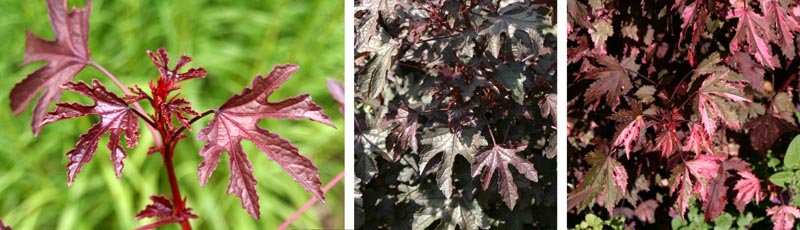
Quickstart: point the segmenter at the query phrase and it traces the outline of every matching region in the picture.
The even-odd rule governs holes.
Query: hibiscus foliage
[[[568,32],[569,89],[568,96],[569,146],[568,169],[570,226],[577,226],[588,213],[608,220],[622,215],[630,225],[655,227],[648,224],[671,224],[664,220],[677,219],[719,224],[729,222],[718,219],[741,215],[771,218],[775,224],[743,221],[745,228],[754,227],[793,228],[796,211],[792,197],[797,190],[790,186],[776,185],[770,175],[793,170],[790,165],[779,164],[786,157],[784,164],[791,164],[788,144],[797,132],[798,81],[796,77],[800,63],[797,59],[798,4],[792,1],[772,0],[737,0],[729,1],[661,0],[641,2],[633,1],[601,0],[593,1],[569,0]],[[702,218],[696,219],[695,209],[702,213]]]

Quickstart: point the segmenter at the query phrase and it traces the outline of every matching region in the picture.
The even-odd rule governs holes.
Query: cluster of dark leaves
[[[555,32],[551,22],[556,1],[427,0],[429,1],[373,0],[356,2],[356,113],[355,130],[357,227],[369,229],[391,227],[400,229],[433,227],[470,229],[487,228],[555,227],[555,165],[556,71]]]
[[[587,212],[608,217],[621,215],[640,226],[672,218],[685,218],[685,212],[690,205],[701,206],[707,222],[725,212],[752,212],[772,218],[778,228],[787,216],[764,211],[765,207],[791,208],[781,201],[765,202],[768,193],[773,195],[781,190],[765,179],[770,175],[765,155],[769,150],[773,156],[782,157],[792,136],[798,133],[796,116],[798,61],[797,57],[798,7],[796,2],[780,0],[711,0],[658,0],[654,1],[568,0],[568,56],[569,64],[568,145],[570,226],[577,224]],[[698,202],[690,203],[693,196]]]
[[[309,159],[299,154],[297,148],[288,141],[258,126],[259,121],[265,118],[286,119],[305,119],[333,126],[320,107],[314,103],[309,95],[305,94],[274,102],[269,100],[270,95],[300,69],[292,64],[277,66],[266,76],[256,76],[250,88],[245,88],[241,94],[234,95],[218,108],[210,110],[202,115],[191,108],[191,103],[173,92],[182,89],[178,82],[207,76],[204,68],[192,68],[182,73],[178,72],[193,59],[185,55],[181,55],[175,66],[170,69],[168,53],[162,48],[155,53],[147,52],[161,75],[155,82],[150,81],[148,93],[136,86],[122,96],[110,91],[98,79],[93,79],[90,85],[82,81],[72,82],[73,78],[88,65],[99,67],[90,57],[88,49],[90,1],[84,9],[74,8],[68,12],[65,0],[48,0],[47,5],[56,40],[48,41],[30,33],[26,33],[26,51],[23,65],[38,61],[48,61],[45,65],[29,75],[12,89],[10,96],[10,104],[15,114],[19,115],[39,92],[43,92],[34,109],[31,126],[36,136],[44,125],[57,121],[91,115],[100,116],[100,121],[83,134],[74,148],[66,154],[69,161],[67,165],[68,185],[72,185],[77,175],[85,164],[91,161],[102,137],[109,132],[108,147],[117,177],[120,178],[124,167],[123,160],[128,156],[120,138],[124,134],[127,149],[138,145],[140,119],[145,121],[164,142],[150,149],[149,153],[160,152],[166,162],[171,162],[177,141],[188,136],[182,132],[191,129],[190,125],[206,114],[214,113],[214,118],[197,135],[197,140],[209,142],[200,151],[203,161],[197,169],[201,185],[206,184],[219,163],[223,151],[229,154],[230,180],[227,192],[240,198],[243,208],[257,220],[260,216],[260,211],[253,168],[241,146],[242,139],[252,141],[257,148],[277,163],[311,194],[324,201],[317,169]],[[150,197],[153,203],[137,214],[136,219],[156,217],[161,220],[142,228],[156,227],[168,223],[185,221],[190,218],[197,218],[185,204],[185,198],[156,195]],[[65,89],[90,98],[95,104],[89,105],[74,103],[57,103],[55,111],[46,112],[50,105],[59,99]],[[153,113],[145,115],[145,111],[138,107],[137,102],[146,100],[151,104]]]

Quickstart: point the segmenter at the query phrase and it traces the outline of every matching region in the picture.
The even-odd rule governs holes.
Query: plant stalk
[[[173,201],[174,209],[175,214],[180,213],[185,209],[185,204],[180,192],[176,176],[175,175],[174,167],[172,159],[173,159],[175,144],[171,139],[165,139],[165,144],[162,153],[162,157],[167,173],[171,189]],[[192,230],[191,226],[189,223],[188,219],[183,219],[180,223],[183,230]]]

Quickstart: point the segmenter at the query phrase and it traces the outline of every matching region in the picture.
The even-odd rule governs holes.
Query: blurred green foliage
[[[216,107],[249,84],[255,75],[268,73],[275,64],[297,63],[302,68],[271,97],[273,101],[303,93],[311,94],[315,102],[321,105],[338,129],[309,121],[271,120],[259,124],[289,140],[320,169],[320,176],[324,186],[343,169],[343,118],[325,86],[325,79],[329,77],[342,81],[344,69],[344,6],[342,1],[224,1],[198,0],[186,1],[122,0],[117,1],[94,1],[92,6],[89,44],[93,59],[118,77],[124,84],[146,86],[147,82],[158,77],[158,72],[144,51],[165,47],[174,61],[182,52],[195,59],[188,67],[204,67],[208,72],[207,78],[184,82],[181,92],[200,112]],[[10,112],[8,93],[16,83],[41,66],[44,62],[18,67],[24,58],[25,30],[30,31],[47,39],[54,38],[44,1],[0,0],[0,65],[0,204],[0,219],[15,229],[128,229],[150,223],[155,219],[135,220],[134,215],[150,203],[148,196],[155,194],[170,194],[164,166],[159,155],[146,156],[146,151],[154,142],[143,123],[138,147],[129,150],[122,178],[115,178],[104,136],[92,162],[84,166],[72,187],[66,187],[65,153],[74,147],[78,137],[98,121],[98,117],[85,117],[46,125],[38,138],[33,138],[30,125],[32,103],[19,117]],[[261,208],[261,221],[250,217],[235,196],[226,194],[229,172],[226,154],[207,186],[199,187],[197,169],[201,159],[198,153],[204,142],[197,141],[192,137],[211,120],[209,116],[193,125],[193,132],[179,144],[175,159],[176,172],[183,195],[188,197],[188,204],[200,218],[190,221],[195,229],[274,229],[301,207],[312,196],[249,142],[244,142],[245,150],[253,164]],[[327,204],[318,203],[292,224],[289,228],[334,228],[343,226],[343,186],[341,182],[326,194]],[[115,92],[122,92],[98,70],[88,67],[73,80],[99,79]],[[66,91],[61,100],[91,103],[88,99]],[[85,1],[68,1],[68,7],[85,7]],[[178,229],[177,224],[164,229]]]

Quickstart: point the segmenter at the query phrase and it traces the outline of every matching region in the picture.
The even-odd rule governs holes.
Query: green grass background
[[[343,118],[325,86],[325,79],[331,77],[342,81],[344,69],[344,6],[342,1],[298,1],[282,0],[260,1],[196,1],[120,0],[116,1],[94,1],[92,6],[89,44],[93,59],[118,77],[124,84],[146,86],[148,81],[157,78],[158,72],[144,51],[165,47],[174,63],[182,52],[195,59],[188,67],[204,67],[208,72],[207,78],[184,82],[181,92],[200,112],[216,107],[249,84],[256,74],[269,72],[275,64],[297,63],[302,68],[270,98],[278,100],[302,93],[311,94],[315,102],[321,105],[338,129],[308,121],[264,120],[259,124],[289,140],[320,169],[320,176],[324,186],[343,169]],[[41,62],[20,67],[24,54],[24,37],[26,29],[49,40],[54,38],[44,1],[0,0],[0,103],[0,219],[15,229],[129,229],[150,223],[155,219],[135,220],[134,215],[150,203],[149,196],[155,194],[169,194],[169,187],[160,155],[146,156],[146,150],[154,143],[143,123],[138,147],[129,150],[122,178],[115,178],[104,136],[92,162],[85,165],[72,187],[66,187],[65,153],[73,148],[79,136],[99,119],[95,116],[57,122],[46,126],[38,138],[32,137],[30,125],[32,103],[19,117],[10,112],[8,93],[15,84],[45,63]],[[193,125],[193,132],[179,144],[175,159],[176,171],[182,194],[188,198],[188,204],[200,218],[190,221],[195,229],[274,229],[301,207],[312,196],[249,142],[243,142],[254,168],[261,208],[261,221],[250,217],[235,196],[226,194],[229,173],[227,154],[223,155],[220,165],[206,186],[199,186],[196,170],[200,162],[199,149],[206,143],[197,141],[193,136],[211,120],[207,117]],[[292,224],[289,228],[343,228],[343,182],[326,194],[327,204],[318,203]],[[97,78],[116,93],[122,92],[98,70],[88,66],[74,79],[86,81]],[[92,102],[72,92],[65,92],[61,101]],[[85,6],[85,1],[68,1],[69,8]],[[179,229],[176,224],[163,229]]]

